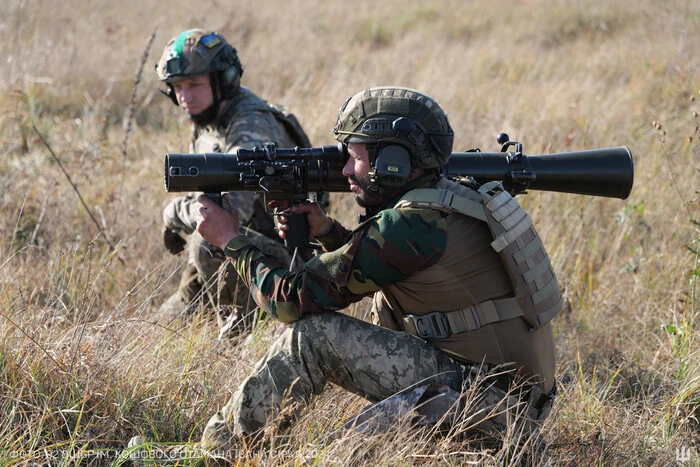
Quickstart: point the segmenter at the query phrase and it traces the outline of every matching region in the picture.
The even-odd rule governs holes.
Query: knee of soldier
[[[268,366],[272,360],[276,362],[287,361],[283,366],[290,368],[305,368],[305,372],[311,371],[311,367],[328,355],[336,354],[335,344],[343,339],[333,331],[337,320],[333,318],[337,313],[327,312],[325,313],[311,313],[288,325],[282,334],[271,345],[264,359],[259,362],[260,367],[256,368],[256,372],[262,371],[264,366]]]
[[[310,342],[317,346],[322,344],[325,345],[342,340],[345,332],[349,330],[350,323],[347,322],[352,319],[341,313],[334,312],[330,312],[310,313],[305,315],[300,319],[292,323],[285,333],[288,333],[301,343]]]
[[[163,210],[162,215],[164,225],[169,228],[173,228],[175,226],[177,217],[176,206],[180,201],[180,197],[179,197],[169,202]]]
[[[189,242],[192,246],[194,250],[195,247],[198,250],[210,250],[214,247],[205,240],[197,230],[190,236]],[[207,256],[211,256],[211,252],[206,252]]]
[[[189,255],[195,264],[214,264],[216,265],[211,267],[217,267],[225,258],[222,251],[208,242],[196,231],[195,231],[188,240]]]

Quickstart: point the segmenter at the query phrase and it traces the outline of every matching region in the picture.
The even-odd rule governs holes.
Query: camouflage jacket
[[[251,291],[256,303],[281,322],[292,323],[307,313],[342,309],[380,290],[387,285],[401,281],[415,272],[426,268],[437,262],[443,253],[447,244],[447,214],[433,209],[401,209],[387,208],[366,220],[352,231],[346,229],[336,221],[330,233],[317,239],[324,249],[324,253],[312,259],[299,272],[291,273],[275,258],[265,255],[244,236],[235,237],[226,247],[225,253],[234,260],[237,271]]]
[[[214,124],[207,126],[193,125],[192,136],[189,151],[193,153],[218,152],[233,153],[239,148],[261,147],[266,142],[274,142],[280,147],[296,147],[295,139],[286,131],[283,123],[278,120],[267,103],[245,87],[241,87],[239,93],[227,103],[219,118]],[[165,209],[163,215],[165,225],[172,230],[191,234],[196,227],[196,210],[191,209],[196,202],[196,195],[175,198]],[[238,209],[242,225],[248,225],[256,217],[265,216],[265,210],[257,193],[231,192],[228,197]],[[264,228],[254,225],[255,230],[266,230],[271,224],[274,229],[274,224],[268,218]]]
[[[329,235],[317,239],[326,252],[312,259],[299,272],[291,273],[277,259],[265,255],[243,236],[235,237],[225,249],[225,254],[234,259],[234,266],[250,290],[256,303],[279,320],[289,324],[308,313],[343,309],[367,296],[385,297],[401,298],[391,308],[399,326],[382,326],[404,331],[400,318],[408,314],[423,315],[436,311],[445,312],[503,297],[513,297],[513,287],[502,261],[491,245],[493,238],[486,223],[475,218],[430,207],[407,206],[395,200],[350,232],[336,222]],[[552,390],[554,378],[554,345],[550,322],[533,333],[523,319],[517,318],[488,324],[469,332],[460,332],[441,339],[426,339],[433,345],[462,362],[495,364],[518,362],[526,377],[530,377],[546,391]]]

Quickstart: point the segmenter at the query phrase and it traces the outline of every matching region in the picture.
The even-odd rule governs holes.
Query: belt
[[[425,339],[443,339],[452,335],[476,330],[485,325],[517,317],[523,316],[524,312],[518,303],[517,298],[511,298],[491,300],[450,312],[434,312],[423,315],[406,315],[403,319],[403,330],[408,333]]]

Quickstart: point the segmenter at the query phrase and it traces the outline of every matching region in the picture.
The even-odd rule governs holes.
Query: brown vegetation
[[[303,123],[315,144],[329,144],[338,107],[347,97],[366,87],[393,83],[429,92],[448,112],[457,136],[455,150],[477,147],[494,152],[500,130],[523,143],[527,155],[627,145],[635,157],[635,187],[626,201],[536,191],[521,196],[549,249],[567,299],[567,309],[555,320],[560,396],[544,430],[554,465],[670,465],[682,451],[699,464],[700,352],[697,335],[700,262],[699,195],[700,5],[693,1],[514,0],[509,2],[438,0],[418,3],[399,0],[342,2],[307,0],[169,2],[8,0],[0,8],[0,38],[3,44],[0,108],[0,212],[5,222],[0,223],[0,465],[109,465],[131,436],[141,434],[154,441],[198,440],[208,417],[221,407],[281,327],[268,322],[241,345],[217,344],[215,326],[203,319],[177,329],[152,319],[152,312],[174,288],[183,258],[169,256],[160,239],[161,209],[172,196],[162,190],[163,153],[187,148],[189,125],[168,100],[160,97],[152,67],[165,41],[186,28],[202,26],[219,30],[237,47],[245,68],[243,83],[272,102],[287,104]],[[248,453],[241,465],[462,465],[469,462],[493,464],[513,462],[507,450],[486,452],[458,437],[407,431],[370,439],[339,430],[344,419],[365,405],[362,399],[333,389],[315,400],[292,430],[269,433],[274,450]],[[335,195],[336,215],[349,226],[355,221],[350,195]],[[363,313],[362,304],[349,312]]]

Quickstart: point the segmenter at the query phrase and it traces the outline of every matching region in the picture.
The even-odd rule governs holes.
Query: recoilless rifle
[[[348,180],[341,172],[347,158],[346,148],[341,144],[307,148],[277,148],[274,143],[265,143],[263,148],[238,149],[236,154],[208,153],[189,154],[168,152],[165,157],[165,188],[167,192],[181,192],[200,191],[220,203],[221,192],[263,192],[268,200],[286,200],[294,204],[331,192],[350,192]],[[508,134],[500,133],[497,140],[500,145],[500,152],[482,152],[478,149],[452,153],[446,165],[442,167],[443,175],[454,180],[469,178],[480,184],[492,181],[501,181],[505,189],[513,196],[532,190],[548,191],[625,199],[629,196],[633,185],[634,169],[632,154],[626,146],[620,147],[526,156],[520,143],[509,141]],[[290,248],[307,245],[309,236],[308,222],[305,215],[289,214],[290,230],[284,243]],[[375,176],[381,178],[405,170],[400,160],[376,160]]]

